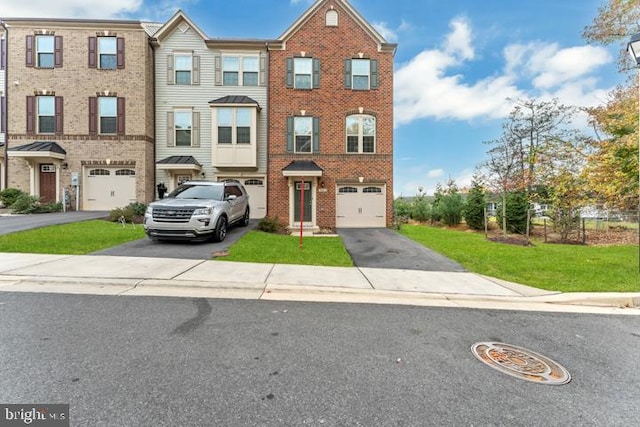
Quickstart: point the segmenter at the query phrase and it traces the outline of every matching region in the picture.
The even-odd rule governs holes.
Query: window
[[[192,145],[191,141],[192,133],[192,112],[189,110],[185,111],[174,111],[175,127],[175,146],[181,146],[183,147]]]
[[[37,112],[38,122],[37,133],[55,133],[55,101],[53,96],[39,96],[37,99]]]
[[[88,64],[89,68],[96,68],[110,70],[121,69],[125,68],[125,40],[123,37],[109,36],[88,37]]]
[[[377,60],[363,59],[347,59],[344,64],[345,72],[344,78],[345,84],[345,89],[362,90],[377,89],[378,85],[378,65]]]
[[[99,134],[113,134],[117,133],[117,98],[113,97],[99,97],[98,100],[99,128]]]
[[[94,169],[89,171],[89,176],[108,176],[110,175],[110,171],[105,169]]]
[[[54,36],[46,35],[37,35],[36,38],[36,53],[37,67],[42,68],[54,68]]]
[[[123,135],[125,132],[125,98],[121,97],[107,96],[89,97],[89,134],[93,135],[100,134],[108,135],[117,134]]]
[[[117,43],[115,37],[98,37],[98,44],[99,66],[100,69],[117,69]]]
[[[376,121],[375,117],[368,115],[351,115],[346,118],[346,135],[347,153],[375,153],[376,125]]]
[[[287,58],[286,63],[286,87],[298,89],[309,89],[318,88],[320,83],[320,60],[317,58],[309,58],[297,57],[295,58]]]
[[[298,116],[287,118],[287,151],[298,153],[317,153],[320,149],[319,117],[304,117]]]
[[[116,170],[115,175],[118,176],[135,176],[135,171],[130,169],[118,169],[120,170]]]
[[[254,113],[255,109],[251,108],[228,108],[217,108],[216,112],[217,120],[217,140],[218,144],[252,144],[252,124],[254,120]]]
[[[332,9],[332,10],[327,11],[326,15],[325,16],[326,22],[325,20],[325,25],[329,27],[330,26],[338,26],[338,13],[337,11]]]
[[[353,187],[343,187],[339,188],[339,193],[344,193],[342,194],[351,193],[356,193],[358,192],[357,188]]]
[[[175,83],[181,85],[190,85],[192,81],[191,79],[192,63],[192,59],[191,55],[183,55],[177,54],[174,55],[175,65]]]
[[[228,86],[258,86],[259,82],[259,60],[257,56],[224,56],[222,59],[222,75],[223,85]]]
[[[297,89],[311,89],[312,75],[312,58],[294,58],[294,68],[295,80],[294,87]]]
[[[382,189],[379,187],[366,187],[363,189],[363,193],[382,193]]]

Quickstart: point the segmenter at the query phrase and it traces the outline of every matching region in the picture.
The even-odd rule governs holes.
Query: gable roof
[[[154,36],[158,41],[171,34],[174,30],[179,25],[184,22],[190,26],[203,40],[207,40],[208,38],[206,34],[192,21],[191,21],[181,9],[178,9],[175,13],[159,30],[155,32]]]
[[[295,21],[278,39],[285,42],[294,34],[329,1],[333,1],[347,13],[378,45],[378,51],[386,50],[394,52],[398,44],[389,43],[373,26],[369,24],[357,10],[351,6],[347,0],[317,0],[314,4]]]

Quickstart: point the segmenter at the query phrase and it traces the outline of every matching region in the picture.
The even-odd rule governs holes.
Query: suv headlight
[[[148,215],[152,215],[153,211],[153,208],[151,206],[147,206],[145,214]]]
[[[194,217],[196,215],[206,215],[208,216],[212,214],[213,212],[213,208],[209,207],[205,207],[207,208],[200,208],[196,209],[193,213]]]

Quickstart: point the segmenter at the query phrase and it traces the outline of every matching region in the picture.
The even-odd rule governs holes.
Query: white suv
[[[228,226],[236,223],[242,226],[248,225],[250,212],[247,193],[243,186],[236,180],[228,180],[223,182],[201,181],[189,181],[182,184],[164,198],[150,204],[145,212],[144,228],[148,237],[154,240],[173,239],[203,240],[211,238],[214,242],[220,242],[225,239]]]

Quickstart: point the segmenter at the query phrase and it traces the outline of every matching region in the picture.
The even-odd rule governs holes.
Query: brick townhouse
[[[4,149],[3,187],[19,188],[48,201],[62,201],[66,190],[79,189],[77,206],[83,210],[111,209],[133,201],[148,202],[156,197],[156,184],[162,183],[170,190],[186,179],[238,179],[249,191],[253,218],[276,215],[294,229],[301,225],[310,232],[325,227],[390,227],[393,217],[393,59],[397,45],[387,42],[346,0],[318,0],[276,40],[261,40],[209,38],[180,10],[164,24],[119,21],[55,19],[4,19],[1,84]]]
[[[154,196],[154,159],[153,60],[146,25],[138,21],[54,19],[11,19],[2,19],[3,28],[2,60],[5,83],[2,107],[5,164],[7,168],[5,187],[17,188],[39,197],[44,202],[69,201],[68,208],[86,210],[106,210],[126,205],[133,201],[150,202]]]
[[[383,227],[391,225],[393,216],[393,61],[396,45],[388,43],[346,0],[318,0],[269,47],[269,99],[268,214],[283,219],[293,228],[298,228],[301,220],[304,229],[313,231],[323,227]]]

